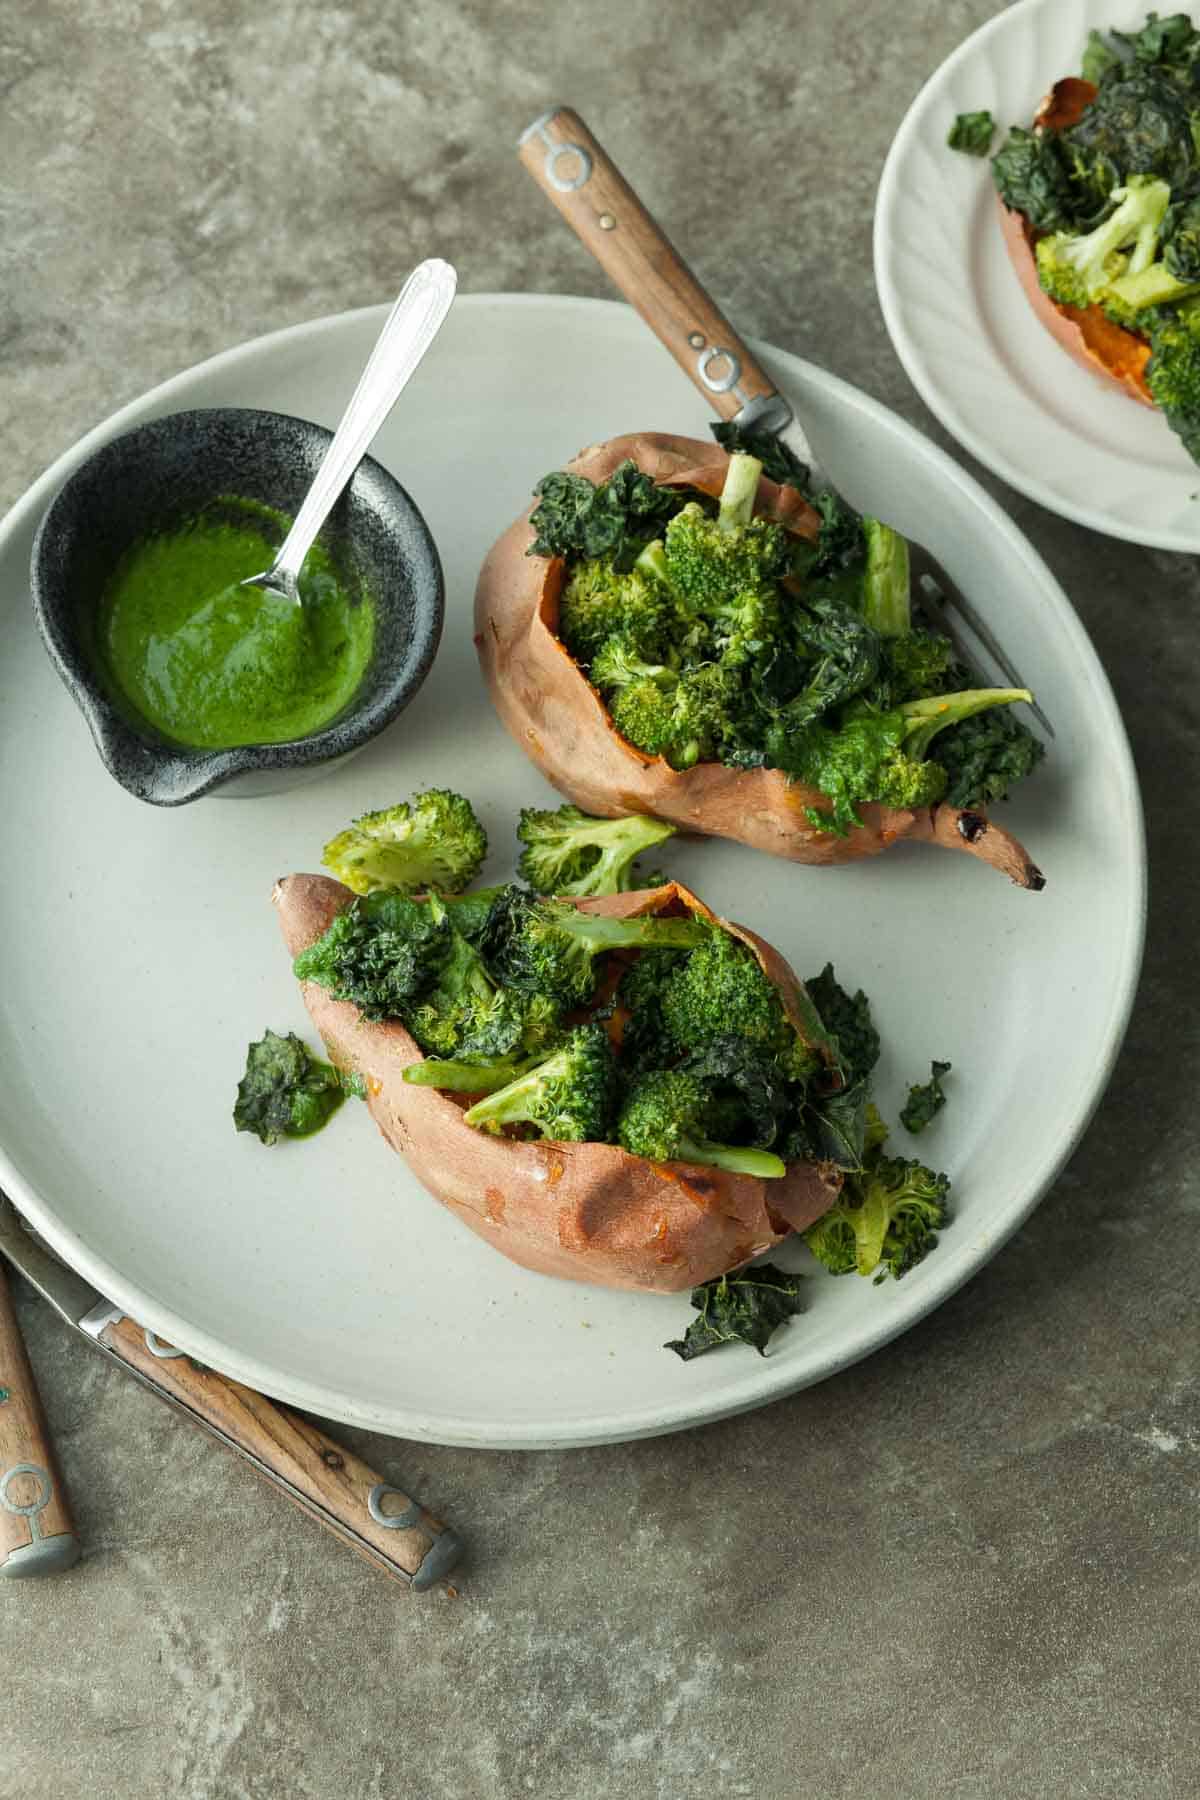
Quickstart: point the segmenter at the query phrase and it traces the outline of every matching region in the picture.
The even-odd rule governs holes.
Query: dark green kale
[[[1049,232],[1071,228],[1075,222],[1075,211],[1067,172],[1056,134],[1013,127],[1004,143],[992,158],[991,165],[993,180],[1001,199],[1007,207],[1024,215],[1036,231]]]
[[[882,1053],[880,1036],[872,1021],[868,996],[860,989],[851,997],[836,979],[832,963],[827,963],[820,973],[806,980],[805,986],[826,1028],[836,1041],[840,1064],[845,1073],[847,1087],[866,1082]]]
[[[978,111],[958,113],[945,140],[950,148],[980,158],[988,154],[995,128],[995,123],[990,110],[984,109]]]
[[[929,1083],[910,1085],[907,1101],[900,1111],[900,1121],[907,1131],[915,1135],[924,1130],[944,1107],[947,1097],[941,1083],[944,1076],[950,1072],[952,1063],[933,1060],[931,1064],[931,1077]]]
[[[710,1084],[677,1068],[652,1070],[636,1077],[627,1089],[617,1122],[617,1140],[630,1154],[658,1161],[682,1161],[767,1179],[781,1179],[786,1173],[786,1162],[769,1151],[718,1141],[713,1134],[730,1122],[727,1110],[715,1102]]]
[[[1083,79],[1097,86],[1111,74],[1118,72],[1126,62],[1119,49],[1098,29],[1093,28],[1089,33],[1081,64],[1081,74]]]
[[[237,1130],[254,1132],[266,1146],[284,1137],[305,1137],[321,1128],[346,1096],[341,1077],[332,1065],[315,1057],[296,1034],[279,1035],[268,1029],[261,1040],[249,1044],[245,1072],[239,1083],[233,1116]]]
[[[1043,743],[1007,708],[999,707],[970,717],[947,729],[938,741],[937,759],[946,773],[945,801],[957,809],[987,809],[990,805],[1007,797],[1011,788],[1031,774],[1046,753]]]
[[[1163,262],[1168,272],[1179,281],[1190,284],[1200,282],[1200,196],[1194,195],[1170,205],[1163,221]]]
[[[352,1002],[372,1022],[402,1016],[433,980],[452,943],[446,910],[435,914],[426,903],[382,891],[356,900],[335,918],[323,936],[296,958],[292,969],[299,980],[312,980],[327,988],[335,999]]]
[[[720,1136],[766,1150],[775,1145],[794,1109],[795,1068],[786,1073],[775,1055],[733,1032],[718,1036],[683,1058],[677,1068],[705,1084],[710,1110],[721,1112],[723,1124]],[[813,1056],[813,1073],[820,1065]]]
[[[807,494],[809,471],[784,442],[772,432],[742,428],[732,421],[710,422],[710,430],[718,443],[730,456],[739,453],[751,455],[760,462],[767,478],[781,485],[789,485]]]
[[[529,519],[537,535],[527,555],[604,558],[620,570],[630,569],[644,545],[659,534],[661,526],[681,507],[687,497],[674,489],[659,487],[628,458],[597,486],[581,476],[561,470],[545,475],[533,490],[539,502]]]
[[[715,1278],[691,1291],[691,1304],[700,1315],[689,1324],[682,1339],[669,1341],[664,1347],[673,1350],[685,1362],[728,1343],[739,1342],[749,1345],[765,1356],[768,1341],[778,1327],[803,1310],[800,1298],[802,1278],[791,1274],[768,1262]]]
[[[569,900],[540,897],[513,883],[499,895],[492,908],[480,947],[496,980],[519,991],[543,995],[567,1008],[588,1004],[596,986],[594,959],[610,951],[625,949],[687,949],[702,941],[707,928],[697,919],[647,917],[619,919],[583,911]]]

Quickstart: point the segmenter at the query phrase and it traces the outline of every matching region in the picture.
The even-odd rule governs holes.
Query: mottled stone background
[[[1068,1170],[1028,1226],[963,1292],[885,1353],[818,1389],[733,1422],[665,1440],[564,1454],[480,1454],[343,1434],[454,1520],[476,1550],[457,1599],[407,1597],[358,1564],[148,1395],[86,1351],[26,1290],[20,1307],[89,1553],[80,1569],[55,1581],[0,1588],[0,1795],[5,1800],[331,1800],[687,1799],[1180,1798],[1198,1791],[1198,1550],[1196,981],[1197,581],[1190,562],[1099,538],[1045,513],[984,476],[1068,588],[1105,660],[1129,724],[1145,789],[1152,855],[1152,913],[1144,986],[1112,1090]],[[604,280],[515,163],[515,135],[546,103],[569,98],[621,154],[652,206],[741,324],[854,380],[944,442],[890,350],[871,283],[870,222],[876,180],[894,128],[928,71],[996,7],[982,0],[797,0],[496,4],[454,0],[261,7],[234,0],[6,0],[0,6],[0,503],[8,504],[85,428],[181,367],[270,328],[390,297],[411,262],[437,247],[455,258],[465,288],[606,293]]]

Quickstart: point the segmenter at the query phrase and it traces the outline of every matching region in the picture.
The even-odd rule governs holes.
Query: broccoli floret
[[[409,801],[378,811],[365,813],[325,845],[322,861],[336,877],[360,896],[385,888],[408,894],[436,889],[449,893],[462,892],[478,874],[487,853],[487,836],[467,799],[448,790],[431,789]]]
[[[742,699],[737,671],[722,663],[699,663],[681,672],[661,669],[640,676],[611,692],[607,702],[615,728],[628,740],[649,755],[661,755],[678,771],[715,757],[731,733]],[[606,672],[610,678],[619,672],[614,661],[606,664]]]
[[[637,682],[653,682],[669,693],[673,692],[677,677],[674,669],[664,663],[651,663],[643,660],[636,641],[626,633],[618,633],[606,640],[597,650],[592,660],[589,677],[593,685],[607,695],[611,695]]]
[[[880,1280],[889,1275],[899,1279],[937,1245],[938,1233],[949,1221],[947,1200],[949,1179],[916,1161],[885,1158],[877,1148],[868,1153],[862,1172],[848,1174],[839,1202],[802,1234],[810,1250],[832,1274],[854,1272]]]
[[[909,699],[930,697],[947,689],[949,676],[954,666],[954,648],[949,638],[934,632],[918,629],[884,641],[879,686],[893,707]]]
[[[692,610],[705,611],[725,605],[739,595],[775,581],[788,572],[792,555],[786,531],[773,522],[753,518],[753,508],[762,466],[756,458],[737,453],[731,457],[717,517],[711,517],[697,501],[688,502],[667,526],[664,541],[665,568],[673,592]]]
[[[1099,297],[1104,289],[1123,276],[1136,276],[1154,263],[1164,216],[1170,201],[1170,189],[1166,182],[1132,174],[1124,187],[1115,189],[1110,196],[1116,208],[1104,222],[1086,234],[1058,231],[1041,238],[1035,248],[1040,285],[1056,301],[1084,309]]]
[[[952,1063],[933,1060],[931,1064],[931,1077],[927,1083],[910,1085],[908,1098],[900,1112],[900,1122],[914,1136],[924,1130],[945,1105],[946,1095],[941,1083],[943,1077],[951,1071]]]
[[[675,1060],[681,1049],[671,1041],[662,1013],[662,992],[669,974],[685,960],[687,952],[680,950],[644,950],[622,972],[615,998],[622,1024],[620,1054],[623,1070],[634,1073]]]
[[[1098,296],[1098,300],[1112,321],[1136,332],[1144,332],[1148,323],[1147,315],[1153,308],[1171,305],[1196,293],[1200,285],[1195,281],[1185,282],[1176,277],[1163,261],[1157,261],[1138,273],[1121,275],[1106,286]]]
[[[630,1088],[617,1121],[617,1141],[632,1154],[658,1161],[682,1161],[719,1167],[731,1171],[770,1179],[786,1175],[786,1165],[779,1157],[767,1151],[729,1146],[711,1141],[705,1136],[709,1093],[700,1078],[675,1070],[656,1070],[638,1077]]]
[[[525,846],[517,866],[521,876],[535,891],[550,895],[595,896],[628,891],[634,886],[633,865],[637,857],[674,834],[675,826],[639,814],[617,819],[597,819],[568,804],[553,811],[526,809],[521,812],[517,836]]]
[[[254,1132],[263,1144],[272,1145],[282,1137],[305,1137],[320,1129],[345,1098],[345,1089],[337,1070],[327,1062],[316,1058],[296,1034],[279,1035],[267,1028],[262,1039],[248,1045],[245,1073],[239,1082],[233,1116],[237,1130]]]
[[[701,941],[706,928],[698,919],[653,916],[618,919],[583,911],[567,900],[538,897],[515,885],[505,889],[492,908],[482,945],[489,968],[504,985],[526,992],[543,994],[568,1008],[587,1004],[595,988],[594,959],[603,953],[624,948],[689,948]]]
[[[815,827],[841,835],[862,822],[856,808],[870,800],[913,811],[938,801],[947,789],[947,772],[940,763],[925,760],[936,734],[989,708],[1031,700],[1028,689],[969,689],[906,702],[886,713],[864,708],[854,711],[835,729],[816,722],[793,734],[777,723],[768,734],[767,748],[775,764],[800,781],[819,789],[830,802],[829,808],[806,807],[806,816]]]
[[[586,667],[605,642],[618,634],[630,642],[641,656],[655,656],[678,636],[677,610],[668,590],[636,569],[622,575],[608,561],[594,558],[581,560],[574,565],[560,597],[558,635],[575,660]]]
[[[1194,459],[1200,462],[1200,302],[1189,302],[1156,316],[1149,332],[1152,352],[1146,371],[1147,381],[1154,399]]]
[[[542,1138],[554,1141],[604,1142],[608,1139],[618,1094],[619,1076],[610,1041],[602,1025],[594,1023],[578,1027],[554,1054],[501,1089],[484,1097],[464,1114],[464,1121],[475,1128],[499,1131],[503,1126],[522,1125],[533,1127]]]
[[[779,996],[749,948],[718,926],[704,925],[698,946],[666,976],[660,996],[664,1026],[672,1041],[685,1049],[704,1049],[717,1036],[734,1035],[774,1052],[785,1048],[796,1033],[785,1016]]]

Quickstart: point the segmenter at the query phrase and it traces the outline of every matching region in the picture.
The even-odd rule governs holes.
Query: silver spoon
[[[306,556],[327,517],[441,327],[456,293],[457,277],[454,267],[435,257],[422,262],[408,277],[379,335],[356,388],[292,526],[269,568],[236,584],[256,587],[297,605],[302,604],[297,581]]]

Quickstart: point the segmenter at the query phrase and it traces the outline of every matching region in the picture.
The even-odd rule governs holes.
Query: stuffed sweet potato
[[[1193,127],[1200,91],[1196,81],[1200,34],[1182,13],[1161,20],[1152,14],[1141,33],[1093,32],[1083,58],[1083,76],[1057,80],[1040,107],[1031,130],[1015,127],[991,161],[1001,205],[1003,241],[1037,318],[1074,359],[1139,402],[1160,408],[1193,457],[1200,454],[1200,153]]]
[[[834,796],[830,788],[845,772],[832,753],[872,713],[886,718],[979,694],[951,663],[949,641],[918,629],[908,615],[907,554],[897,535],[834,504],[819,514],[796,489],[761,478],[752,497],[752,523],[775,560],[753,595],[771,614],[767,624],[744,629],[747,612],[717,600],[697,624],[695,607],[631,660],[619,632],[591,661],[561,616],[593,560],[530,553],[541,540],[528,512],[507,530],[485,558],[476,593],[476,646],[492,698],[511,735],[552,784],[589,813],[647,813],[688,831],[726,837],[799,863],[835,864],[875,854],[902,838],[965,851],[1032,889],[1044,881],[1022,845],[988,818],[984,804],[1031,768],[1042,748],[1021,725],[994,712],[954,724],[935,749],[955,767],[905,758],[902,726],[895,726],[886,772]],[[661,493],[716,498],[727,494],[733,461],[714,444],[662,433],[638,433],[595,446],[576,457],[557,482],[580,478],[605,497],[635,469],[654,486],[636,498],[645,506]],[[684,748],[642,733],[640,745],[627,700],[652,687],[675,694],[676,712],[706,676],[710,689],[720,681],[723,712],[711,729],[703,720]],[[891,573],[884,618],[872,623],[847,595],[869,527]],[[632,570],[644,591],[659,576],[671,583],[673,517],[665,525],[666,550],[652,542]],[[899,646],[926,666],[901,674]],[[629,530],[651,531],[631,509]],[[641,680],[610,693],[630,670]],[[1024,697],[1011,690],[987,690],[1007,701]],[[805,778],[815,768],[830,787]],[[958,782],[959,804],[946,790]]]
[[[471,1097],[406,1080],[404,1072],[425,1059],[416,1038],[399,1018],[373,1019],[311,978],[301,985],[307,1008],[335,1066],[361,1078],[369,1108],[386,1140],[404,1156],[423,1185],[479,1235],[518,1264],[543,1273],[611,1286],[667,1293],[687,1289],[746,1261],[829,1212],[844,1181],[834,1160],[792,1159],[776,1180],[737,1172],[710,1164],[632,1156],[617,1143],[528,1140],[464,1123]],[[800,1045],[809,1047],[814,1065],[829,1068],[836,1053],[810,1000],[784,960],[751,932],[718,920],[693,893],[671,882],[655,889],[572,902],[580,913],[613,920],[691,918],[719,926],[753,953]],[[283,935],[293,959],[313,949],[346,910],[359,904],[351,891],[325,876],[301,874],[282,879],[273,892]],[[618,1035],[624,1022],[620,1006],[608,1009],[608,1029]]]

